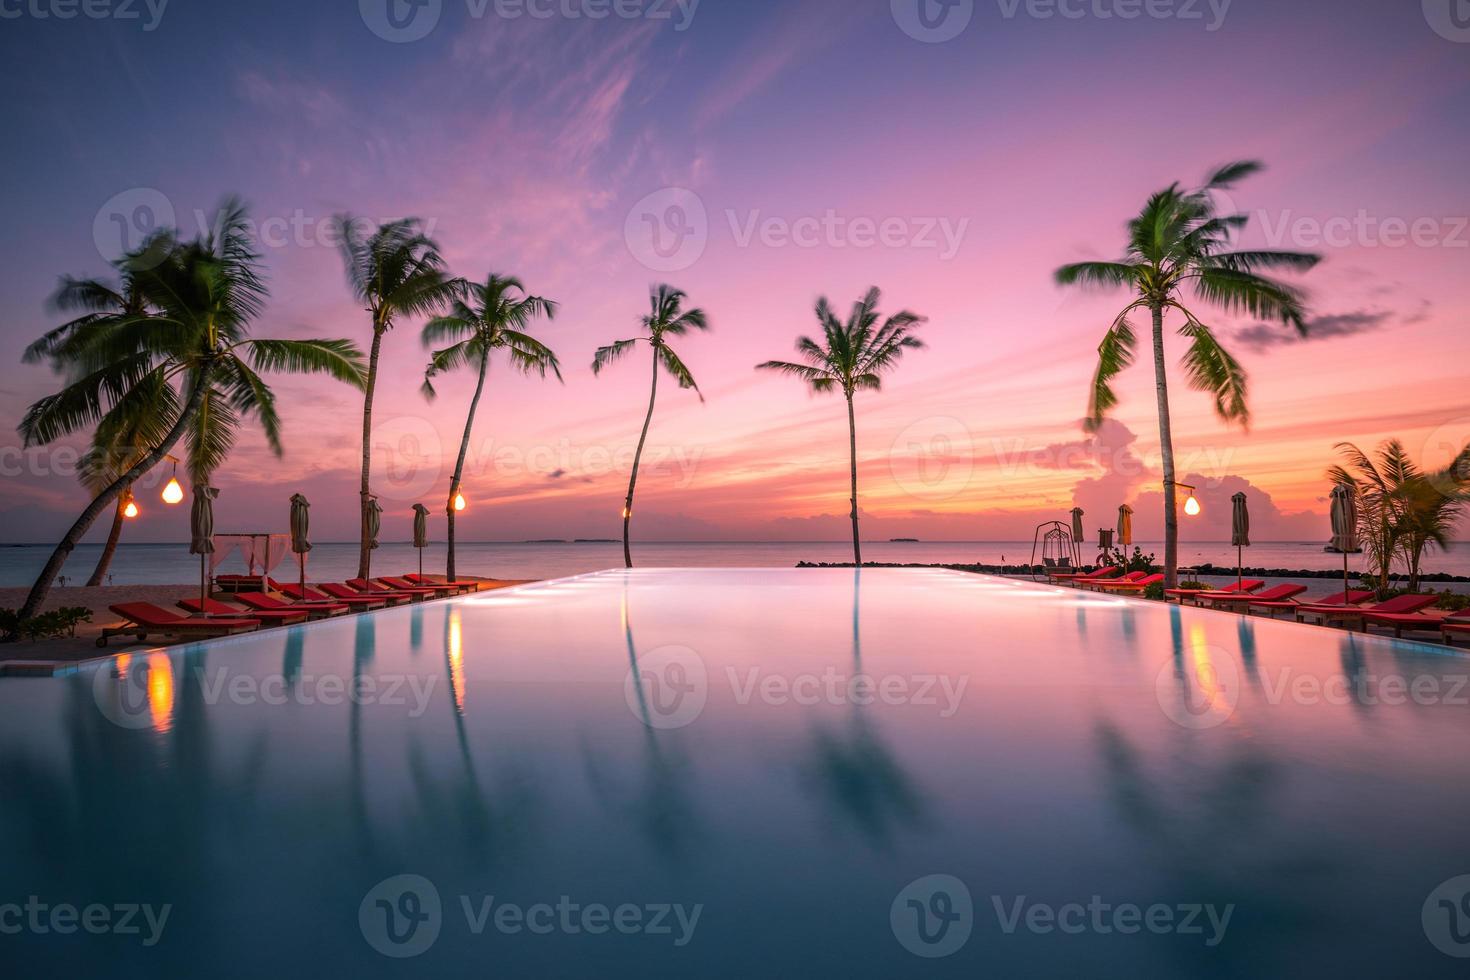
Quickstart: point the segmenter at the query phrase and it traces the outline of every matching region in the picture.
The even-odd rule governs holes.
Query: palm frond
[[[1087,419],[1083,425],[1087,432],[1095,432],[1099,430],[1106,415],[1119,401],[1111,384],[1114,378],[1134,363],[1137,339],[1133,328],[1126,316],[1118,318],[1108,331],[1098,349],[1099,358],[1090,395]]]
[[[598,349],[595,353],[592,368],[594,375],[599,375],[601,371],[627,354],[638,343],[638,339],[628,339],[616,342],[612,344]]]
[[[1186,324],[1180,328],[1180,333],[1192,340],[1183,360],[1191,388],[1213,394],[1216,414],[1225,422],[1236,422],[1248,428],[1250,416],[1247,400],[1248,378],[1238,361],[1222,347],[1208,327],[1189,314]]]
[[[254,366],[261,371],[303,374],[320,373],[352,385],[360,390],[365,387],[366,358],[353,341],[342,339],[277,340],[256,339],[246,341]]]

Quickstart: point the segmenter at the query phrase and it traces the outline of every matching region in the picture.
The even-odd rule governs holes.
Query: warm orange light
[[[1202,505],[1192,493],[1185,504],[1185,513],[1192,517],[1199,516],[1202,511]]]
[[[453,501],[453,507],[456,512],[463,512],[467,507],[467,501],[462,493],[457,493]]]
[[[139,515],[140,511],[135,501],[130,498],[125,504],[123,510],[123,516],[128,519],[134,519]]]
[[[179,504],[184,498],[184,493],[181,486],[176,478],[171,478],[164,488],[161,495],[163,502],[170,505]]]
[[[631,517],[631,508],[625,507],[622,512],[622,516],[625,520]]]
[[[456,607],[449,612],[448,631],[448,655],[451,687],[456,709],[459,713],[464,714],[465,682],[462,628],[460,610]]]
[[[151,717],[155,730],[161,733],[167,733],[171,729],[175,697],[174,690],[174,679],[170,658],[165,654],[152,654],[147,657],[147,670],[148,699]]]

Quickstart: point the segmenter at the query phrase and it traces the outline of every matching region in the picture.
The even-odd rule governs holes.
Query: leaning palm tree
[[[105,319],[142,315],[146,309],[145,298],[137,280],[130,274],[128,260],[152,254],[156,245],[150,241],[137,251],[114,263],[122,276],[118,285],[99,279],[82,279],[64,276],[50,304],[55,311],[81,314],[49,333],[26,351],[23,360],[29,363],[45,358],[48,347]],[[144,411],[137,416],[97,430],[94,434],[91,447],[81,461],[77,478],[95,496],[135,463],[166,432],[167,424],[154,412]],[[128,495],[126,489],[117,498],[108,537],[87,585],[95,586],[103,584],[122,532]],[[65,371],[65,363],[52,363],[57,370]]]
[[[639,467],[657,396],[657,383],[660,365],[677,381],[681,389],[692,389],[703,399],[692,374],[668,343],[668,338],[685,336],[692,329],[709,330],[706,313],[701,309],[682,310],[687,294],[667,285],[659,285],[652,290],[650,299],[651,313],[640,320],[647,335],[612,343],[596,350],[592,368],[594,375],[600,374],[603,369],[632,350],[638,343],[648,343],[652,354],[652,378],[649,405],[635,454],[623,514],[623,547],[626,567],[633,568],[630,547],[630,522]]]
[[[1452,546],[1456,529],[1464,515],[1466,503],[1470,501],[1470,484],[1450,482],[1448,475],[1454,472],[1452,468],[1438,474],[1423,474],[1409,481],[1403,488],[1404,505],[1401,532],[1401,546],[1408,573],[1408,590],[1416,593],[1421,586],[1422,560],[1426,552],[1436,549],[1446,551]],[[1470,458],[1470,446],[1462,455]]]
[[[432,383],[434,376],[466,365],[478,370],[476,388],[471,401],[449,490],[447,513],[447,576],[450,581],[456,580],[455,528],[456,505],[476,414],[483,393],[491,356],[498,350],[505,350],[512,366],[525,373],[545,377],[548,370],[562,381],[556,354],[527,332],[538,315],[554,319],[558,304],[540,297],[525,295],[524,285],[516,278],[490,274],[485,282],[466,285],[466,299],[455,300],[448,314],[429,321],[421,336],[428,348],[447,341],[451,345],[433,352],[421,390],[429,400],[437,396]]]
[[[1129,316],[1146,310],[1152,319],[1153,354],[1164,485],[1166,586],[1177,585],[1178,531],[1175,464],[1172,440],[1163,327],[1166,313],[1175,312],[1184,318],[1178,331],[1191,342],[1183,361],[1190,386],[1213,396],[1217,415],[1227,422],[1249,423],[1246,372],[1183,298],[1185,293],[1233,313],[1274,320],[1306,333],[1305,296],[1298,288],[1260,274],[1262,269],[1311,270],[1321,256],[1288,251],[1230,250],[1232,236],[1249,221],[1245,214],[1219,214],[1213,192],[1224,190],[1262,169],[1258,162],[1237,162],[1217,170],[1199,190],[1185,191],[1177,183],[1153,195],[1130,223],[1125,258],[1115,262],[1084,262],[1064,266],[1055,273],[1058,284],[1128,289],[1135,296],[1113,320],[1101,343],[1088,411],[1087,430],[1094,433],[1117,402],[1112,379],[1133,363],[1137,340]]]
[[[445,307],[462,290],[462,282],[449,276],[436,243],[421,230],[418,219],[404,219],[383,225],[369,235],[363,222],[343,214],[335,219],[335,230],[338,235],[351,289],[370,315],[372,335],[364,396],[360,490],[360,551],[358,577],[368,577],[370,564],[369,505],[373,497],[370,484],[372,413],[382,341],[386,332],[394,327],[400,316],[431,315]]]
[[[897,313],[881,322],[877,308],[881,292],[874,286],[854,307],[846,323],[838,319],[825,296],[818,300],[815,313],[824,333],[823,343],[804,336],[798,338],[796,348],[805,363],[772,360],[756,366],[758,370],[772,370],[794,376],[806,382],[814,393],[841,391],[846,400],[849,425],[851,486],[850,510],[855,564],[862,565],[859,531],[858,488],[854,398],[858,390],[881,390],[881,376],[895,368],[905,350],[923,348],[923,344],[912,332],[926,319],[908,311]]]
[[[215,470],[231,448],[242,416],[256,416],[272,451],[281,454],[280,425],[273,392],[258,372],[322,373],[362,388],[364,358],[349,340],[252,340],[248,331],[262,310],[266,294],[244,207],[232,199],[224,204],[217,230],[192,242],[179,244],[172,234],[156,236],[149,254],[127,262],[127,274],[135,278],[144,300],[143,313],[100,317],[72,331],[53,331],[30,348],[29,356],[65,366],[66,386],[29,407],[19,428],[27,446],[46,444],[95,424],[101,432],[119,431],[145,413],[153,413],[167,429],[153,446],[98,493],[58,544],[31,590],[18,618],[36,614],[68,555],[103,511],[187,436],[190,471],[198,478]]]

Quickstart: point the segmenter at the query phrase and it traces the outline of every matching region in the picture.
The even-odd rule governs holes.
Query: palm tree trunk
[[[55,549],[30,591],[18,615],[21,620],[33,617],[43,604],[56,577],[75,546],[104,510],[113,503],[121,492],[132,485],[146,472],[161,461],[183,435],[198,413],[209,385],[211,365],[205,364],[196,374],[195,387],[174,425],[161,443],[98,494],[78,518]]]
[[[385,329],[375,322],[365,389],[362,435],[362,459],[360,483],[360,554],[357,578],[367,578],[369,574],[371,551],[369,544],[368,507],[371,496],[370,478],[372,425],[372,412],[382,339]]]
[[[123,510],[124,506],[123,497],[119,495],[115,508],[114,516],[107,541],[91,576],[85,585],[89,587],[100,586],[103,582],[119,541],[124,521]]]
[[[448,555],[446,568],[448,581],[457,581],[455,549],[455,523],[456,519],[455,498],[459,491],[474,421],[485,385],[489,356],[488,347],[482,355],[477,385],[469,410],[455,467],[452,478],[448,503],[447,532]]]
[[[623,545],[626,568],[633,568],[630,547],[630,524],[635,490],[640,462],[656,401],[659,352],[657,345],[653,345],[653,373],[650,399],[647,413],[635,454],[623,516]]]
[[[852,394],[848,393],[847,400],[850,434],[851,508],[850,515],[852,524],[854,560],[856,566],[861,567],[862,563],[859,530],[858,496],[858,478],[856,457],[855,414]]]
[[[1176,588],[1178,583],[1178,524],[1176,475],[1173,449],[1164,344],[1162,307],[1155,304],[1152,308],[1153,344],[1160,436],[1160,446],[1164,485],[1165,573],[1165,589]]]

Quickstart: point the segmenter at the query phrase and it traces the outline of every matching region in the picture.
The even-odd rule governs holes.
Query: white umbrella
[[[1238,582],[1243,585],[1243,547],[1250,546],[1249,535],[1249,516],[1246,493],[1238,492],[1232,496],[1232,545],[1237,547],[1238,567]]]
[[[1357,552],[1359,546],[1357,536],[1357,512],[1356,491],[1354,487],[1348,484],[1337,484],[1331,494],[1331,521],[1333,534],[1331,543],[1343,556],[1344,602],[1346,605],[1349,589],[1348,555]]]
[[[197,484],[194,488],[194,498],[191,511],[191,535],[190,554],[200,554],[201,568],[201,612],[208,598],[207,579],[207,556],[215,552],[213,537],[214,533],[214,523],[212,509],[212,502],[219,494],[218,490],[205,484]]]

